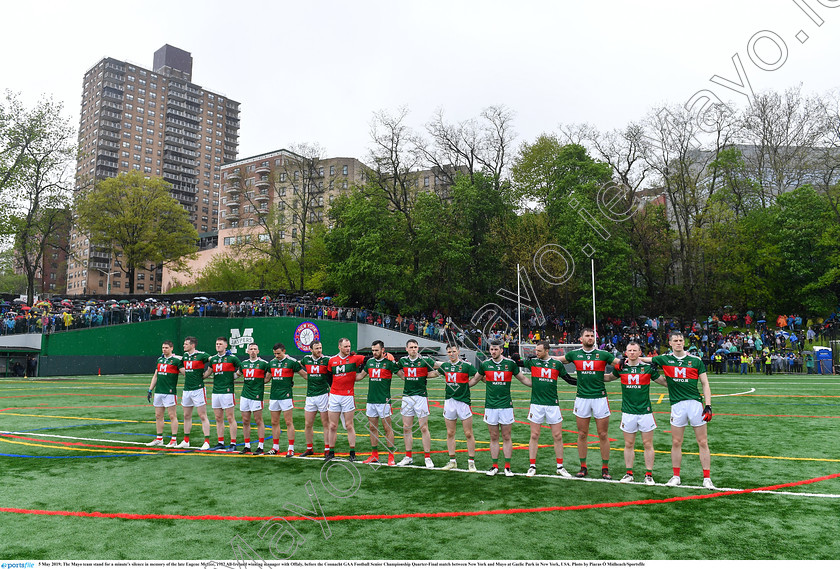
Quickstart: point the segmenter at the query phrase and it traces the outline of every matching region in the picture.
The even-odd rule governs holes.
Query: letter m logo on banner
[[[583,361],[582,364],[582,370],[587,371],[594,371],[594,366],[595,362],[593,361]]]
[[[674,370],[674,377],[677,378],[687,378],[687,368],[681,367],[675,367]]]
[[[638,374],[628,374],[627,377],[627,384],[640,384],[640,375]]]
[[[244,377],[253,378],[255,378],[255,369],[247,368],[243,370],[243,373]]]
[[[540,368],[540,377],[545,378],[551,378],[552,376],[552,372],[553,370],[549,368]]]
[[[493,374],[493,381],[504,381],[505,379],[505,372],[494,371]]]

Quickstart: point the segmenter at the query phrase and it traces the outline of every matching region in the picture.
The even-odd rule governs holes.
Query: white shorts
[[[444,404],[443,415],[446,420],[454,420],[458,419],[464,421],[472,418],[473,414],[470,405],[458,400],[452,399],[446,399]]]
[[[630,433],[643,432],[649,432],[654,430],[657,426],[654,417],[652,413],[642,414],[636,414],[622,413],[620,428],[623,432]]]
[[[306,397],[304,411],[307,412],[314,412],[318,411],[323,412],[327,411],[329,400],[329,393],[316,396]]]
[[[242,397],[240,401],[240,412],[246,412],[261,411],[263,408],[263,401],[259,400],[255,400],[243,397]]]
[[[217,409],[215,408],[225,409],[235,407],[235,399],[234,394],[230,393],[226,394],[215,394],[211,394],[212,408]]]
[[[402,396],[401,411],[402,416],[416,416],[419,418],[426,417],[430,415],[428,404],[428,398],[423,396]]]
[[[366,415],[369,417],[379,417],[383,418],[390,417],[392,413],[391,405],[388,403],[382,404],[378,404],[366,403]]]
[[[549,405],[531,404],[528,417],[529,421],[536,424],[543,424],[543,423],[551,425],[561,423],[563,419],[559,406],[553,405]]]
[[[684,400],[673,404],[671,408],[671,416],[670,421],[671,425],[678,427],[684,427],[689,425],[693,427],[697,427],[707,424],[702,418],[703,406],[699,401],[693,400]]]
[[[355,401],[353,395],[345,395],[347,396],[333,394],[329,394],[328,411],[331,412],[338,412],[343,413],[355,410]]]
[[[490,425],[508,425],[514,423],[514,417],[513,408],[507,408],[503,409],[485,409],[484,422]]]
[[[285,411],[293,409],[293,399],[289,398],[280,400],[271,399],[269,403],[269,411],[274,412]]]
[[[609,407],[608,401],[606,397],[595,399],[591,399],[576,397],[573,411],[574,415],[581,418],[589,418],[594,416],[597,419],[609,417],[611,413]]]
[[[176,396],[173,394],[162,394],[154,393],[153,402],[153,407],[163,407],[167,408],[176,405]]]
[[[206,396],[204,388],[195,390],[183,391],[182,396],[182,407],[200,407],[206,405]]]

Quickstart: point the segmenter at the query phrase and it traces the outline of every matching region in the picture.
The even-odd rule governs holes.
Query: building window
[[[344,175],[348,175],[348,166],[346,165],[344,165],[342,169],[342,174]]]

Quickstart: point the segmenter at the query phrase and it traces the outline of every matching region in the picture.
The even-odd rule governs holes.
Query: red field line
[[[105,408],[120,408],[143,407],[148,407],[148,404],[138,404],[134,405],[103,405],[81,406],[42,406],[44,405],[25,407],[13,407],[4,409],[1,411],[16,410],[32,410],[30,409],[45,410],[70,409],[82,409]]]
[[[840,472],[816,478],[758,488],[655,500],[646,500],[566,506],[555,506],[535,508],[521,508],[479,511],[443,512],[425,512],[394,514],[367,514],[326,516],[318,519],[333,521],[363,520],[367,521],[412,518],[436,518],[471,517],[489,515],[506,515],[524,513],[538,513],[560,511],[569,511],[651,505],[715,498],[761,491],[769,491],[814,483],[840,477]],[[267,521],[281,517],[287,521],[301,521],[314,519],[301,516],[239,516],[205,515],[143,514],[59,511],[0,507],[0,513],[11,513],[37,515],[143,520],[157,519],[164,520],[248,521]]]
[[[67,393],[61,393],[43,394],[37,393],[39,394],[24,395],[0,396],[0,399],[11,398],[19,398],[23,397],[30,398],[35,398],[55,396],[78,396],[89,397],[112,398],[116,397],[121,398],[136,398],[145,396],[143,395],[122,395],[100,394]]]
[[[840,416],[817,416],[797,415],[751,414],[727,413],[715,413],[714,416],[745,417],[756,417],[779,418],[809,418],[832,419],[840,419]],[[670,415],[670,411],[653,411],[654,414],[665,414]]]

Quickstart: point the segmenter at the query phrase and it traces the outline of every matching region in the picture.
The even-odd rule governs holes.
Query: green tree
[[[183,259],[197,251],[198,235],[183,207],[169,194],[169,184],[158,178],[145,178],[140,172],[132,171],[100,182],[92,189],[82,191],[77,197],[75,207],[79,227],[90,234],[91,240],[110,251],[118,267],[126,273],[129,284],[129,294],[134,292],[135,269],[148,269],[149,264],[182,266]]]
[[[11,94],[7,93],[6,104],[0,104],[0,197],[1,233],[13,234],[16,259],[27,281],[27,297],[30,304],[34,299],[36,275],[43,269],[43,255],[47,245],[60,246],[69,232],[69,220],[67,208],[70,201],[70,165],[74,157],[74,133],[62,111],[62,106],[49,99],[40,100],[32,109],[27,109]]]
[[[549,301],[569,312],[576,314],[591,314],[591,281],[589,252],[595,260],[596,270],[595,289],[599,314],[623,314],[634,308],[633,274],[630,262],[632,252],[628,234],[623,224],[610,221],[601,213],[599,192],[611,179],[611,169],[607,164],[593,160],[582,146],[575,144],[562,145],[554,136],[542,135],[533,144],[523,143],[512,169],[514,191],[522,200],[533,203],[546,214],[548,230],[544,243],[535,245],[535,249],[545,244],[555,245],[563,248],[568,256],[567,267],[558,275],[558,283],[544,278],[543,283],[548,286]]]
[[[21,294],[26,292],[27,284],[25,275],[15,273],[15,265],[14,252],[11,248],[0,252],[0,293]]]
[[[334,291],[339,304],[354,303],[375,305],[378,300],[387,301],[389,309],[404,305],[411,291],[412,254],[404,240],[394,237],[405,234],[404,216],[389,209],[387,199],[381,194],[366,195],[363,191],[357,190],[336,200],[329,211],[335,225],[325,238],[325,247],[329,257],[327,276],[328,289]]]
[[[817,193],[811,186],[807,185],[779,196],[773,210],[772,224],[768,228],[771,239],[778,252],[779,266],[772,277],[779,311],[793,311],[807,316],[831,312],[838,305],[838,285],[832,278],[832,260],[836,260],[840,254],[840,246],[836,240],[837,226],[826,197]]]

